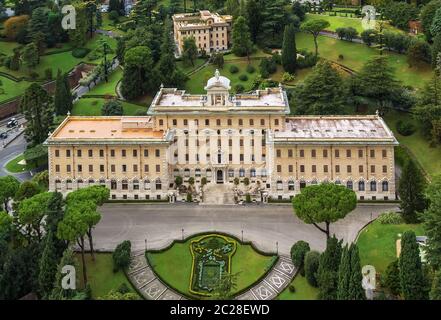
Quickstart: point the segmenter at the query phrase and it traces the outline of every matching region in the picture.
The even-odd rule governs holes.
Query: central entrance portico
[[[218,169],[217,171],[216,169],[216,182],[219,184],[223,184],[224,182],[224,173],[222,169]]]

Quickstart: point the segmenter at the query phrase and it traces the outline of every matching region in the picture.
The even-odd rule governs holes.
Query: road
[[[23,153],[26,148],[26,142],[23,134],[20,136],[7,146],[4,148],[0,147],[0,176],[9,175],[4,166],[11,160]],[[17,174],[13,174],[16,178],[22,181],[28,180],[32,178],[31,173],[27,172]]]
[[[160,249],[166,246],[175,239],[181,239],[184,232],[184,237],[200,232],[213,231],[224,231],[241,238],[241,230],[245,240],[249,240],[254,242],[258,248],[267,251],[276,251],[276,241],[280,253],[288,254],[292,245],[299,240],[308,241],[313,249],[324,250],[326,242],[326,236],[312,225],[307,225],[294,216],[291,205],[261,205],[239,206],[205,206],[182,204],[106,204],[101,208],[102,218],[94,232],[94,247],[99,250],[112,250],[120,243],[125,240],[131,240],[133,250],[144,249],[146,237],[148,248]],[[344,219],[331,225],[331,233],[335,233],[337,237],[342,238],[346,241],[353,241],[362,227],[382,212],[398,209],[396,205],[383,204],[379,205],[360,205]]]

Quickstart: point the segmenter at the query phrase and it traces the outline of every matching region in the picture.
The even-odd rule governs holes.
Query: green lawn
[[[13,49],[21,45],[15,42],[4,41],[0,41],[0,54],[4,54],[8,56],[12,55],[13,53]]]
[[[239,83],[243,85],[246,91],[251,90],[254,79],[259,75],[258,68],[260,60],[251,60],[250,62],[256,69],[254,73],[250,74],[246,72],[246,68],[249,63],[246,58],[241,60],[225,62],[223,69],[220,70],[220,74],[230,79],[231,83],[232,91],[234,91],[234,87]],[[187,82],[185,87],[187,92],[195,94],[201,94],[205,93],[204,87],[209,79],[214,76],[216,66],[210,64],[204,68],[192,75]],[[239,68],[239,72],[233,74],[230,72],[230,68],[233,64]],[[243,74],[245,74],[249,77],[247,81],[240,81],[239,76]]]
[[[298,274],[291,283],[295,288],[295,292],[290,292],[289,287],[285,288],[279,295],[277,298],[279,300],[316,300],[318,293],[318,288],[313,287],[307,282],[306,278]]]
[[[24,159],[24,156],[25,155],[21,154],[7,163],[5,167],[6,167],[6,170],[12,173],[18,173],[32,169],[32,168],[26,165],[17,164]]]
[[[318,40],[319,53],[321,57],[337,62],[357,71],[361,69],[365,62],[377,54],[377,50],[361,44],[345,41],[319,35]],[[417,88],[423,87],[425,82],[430,79],[432,75],[432,71],[429,65],[423,66],[418,68],[416,67],[409,68],[406,55],[402,55],[390,52],[386,52],[392,67],[395,69],[395,73],[398,79],[402,81],[404,85],[408,85]],[[296,36],[297,49],[306,49],[310,51],[314,50],[313,38],[309,34],[299,33]],[[344,60],[339,60],[340,53],[344,56]]]
[[[422,225],[403,224],[395,225],[383,225],[376,221],[375,221],[364,229],[361,233],[357,242],[359,248],[361,263],[361,265],[373,265],[376,269],[376,273],[383,273],[389,264],[397,258],[396,253],[396,241],[399,237],[397,236],[408,230],[413,230],[417,235],[424,235],[424,233]]]
[[[359,34],[364,30],[362,24],[362,19],[354,17],[336,16],[332,16],[324,14],[316,14],[308,13],[306,16],[306,21],[311,20],[316,20],[320,19],[328,21],[330,23],[330,27],[326,29],[326,30],[335,32],[337,28],[350,27],[356,29]],[[402,31],[390,25],[386,25],[386,29],[390,31],[398,32],[402,32]]]
[[[206,59],[199,58],[195,61],[194,66],[191,65],[185,66],[183,62],[181,61],[177,61],[177,67],[186,74],[196,69],[200,66],[204,64],[206,61]]]
[[[100,83],[90,91],[89,90],[88,95],[106,95],[117,96],[116,91],[116,87],[118,83],[121,79],[123,74],[123,70],[121,68],[117,68],[114,72],[111,73],[108,79],[108,82],[103,81]]]
[[[123,271],[113,272],[113,262],[111,253],[97,253],[95,262],[92,261],[90,254],[86,254],[86,263],[88,279],[88,283],[90,284],[92,291],[92,298],[96,299],[105,295],[111,290],[116,290],[124,283],[136,293]],[[81,256],[79,253],[77,257],[80,266],[77,275],[82,288],[84,286],[82,280],[83,280],[81,260]]]
[[[198,237],[187,240],[185,243],[176,243],[169,249],[161,253],[148,252],[148,257],[151,264],[157,274],[169,285],[178,291],[190,297],[194,297],[189,292],[191,270],[192,266],[192,259],[189,245],[190,241],[198,238]],[[238,242],[236,251],[232,259],[232,274],[239,273],[237,285],[237,290],[240,290],[251,285],[255,282],[271,267],[272,257],[260,255],[249,245],[243,245]]]
[[[409,149],[420,164],[425,170],[429,176],[433,176],[437,174],[441,174],[441,147],[437,146],[435,147],[431,147],[429,142],[422,135],[418,121],[414,120],[410,114],[396,111],[390,111],[384,117],[390,129],[394,132],[395,136],[401,144]],[[411,122],[418,128],[416,132],[409,136],[403,136],[398,133],[396,129],[396,122],[402,120]]]
[[[104,98],[82,98],[74,104],[72,111],[72,115],[81,116],[101,116],[101,109],[103,105],[106,101]],[[132,116],[144,114],[147,112],[147,106],[138,105],[123,101],[123,114],[127,116]]]
[[[0,81],[2,82],[2,86],[0,87],[4,90],[4,94],[0,94],[0,103],[6,100],[17,96],[22,95],[25,90],[31,83],[26,81],[22,81],[16,82],[0,75]]]

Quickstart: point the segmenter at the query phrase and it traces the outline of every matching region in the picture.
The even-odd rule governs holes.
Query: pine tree
[[[295,34],[295,30],[294,25],[290,24],[285,27],[283,42],[282,53],[282,65],[285,71],[289,73],[294,74],[296,70],[297,64],[297,54]]]
[[[39,85],[33,82],[26,90],[20,102],[20,110],[24,115],[27,121],[27,125],[25,130],[25,134],[27,141],[36,144],[40,144],[46,140],[53,122],[53,101],[49,94]]]
[[[347,245],[342,249],[341,259],[338,273],[338,277],[337,300],[349,300],[349,287],[351,276],[351,268],[350,253]]]
[[[25,46],[23,51],[22,58],[25,64],[30,69],[32,69],[36,67],[39,63],[39,54],[37,46],[33,43],[30,43]]]
[[[259,34],[262,29],[262,25],[264,20],[262,14],[262,6],[263,0],[247,0],[245,6],[246,16],[251,38],[253,43],[256,45]],[[239,13],[243,15],[245,13],[241,12]],[[243,1],[240,3],[242,4],[245,2]]]
[[[56,84],[54,96],[54,108],[57,115],[66,115],[68,111],[70,111],[67,104],[68,98],[65,85],[64,78],[62,74],[60,69],[58,69],[56,81]]]
[[[430,299],[433,300],[441,300],[441,270],[438,270],[435,274],[432,284],[432,287],[430,293]]]
[[[398,186],[398,193],[401,200],[401,209],[403,218],[406,223],[414,223],[418,222],[417,212],[421,212],[425,209],[426,203],[424,195],[424,191],[426,184],[425,180],[420,171],[415,164],[413,160],[408,160],[404,166],[401,175]]]
[[[76,290],[72,290],[70,289],[66,290],[62,288],[62,280],[65,275],[61,272],[63,267],[67,265],[72,265],[78,271],[78,263],[74,252],[71,248],[67,248],[64,252],[59,264],[58,263],[57,270],[55,280],[54,287],[50,296],[49,295],[49,299],[53,300],[57,300],[70,299],[76,294]]]
[[[441,270],[441,177],[434,178],[427,192],[430,204],[428,209],[424,213],[422,217],[425,234],[428,237],[425,249],[427,260],[432,267],[436,270]],[[435,182],[440,182],[436,184]]]
[[[253,47],[248,26],[244,17],[239,16],[234,23],[232,33],[232,43],[233,41],[232,51],[235,55],[240,57],[247,56],[248,60]]]
[[[399,259],[400,281],[404,299],[409,300],[423,300],[428,298],[425,289],[425,281],[423,273],[420,255],[419,246],[416,240],[415,233],[412,231],[407,231],[403,233],[401,240],[401,251]]]
[[[338,278],[338,270],[340,262],[342,250],[342,240],[339,241],[335,236],[327,239],[327,246],[325,251],[321,254],[320,258],[320,262],[318,271],[319,299],[324,300],[336,300],[337,296]]]
[[[432,49],[432,67],[435,69],[437,65],[437,60],[439,56],[441,53],[441,33],[437,35],[436,35],[433,42]]]
[[[363,276],[362,275],[360,262],[358,246],[353,243],[350,247],[349,251],[351,268],[350,273],[350,280],[348,290],[348,298],[351,300],[365,300],[366,298],[365,292],[362,286],[362,280]]]
[[[396,296],[400,295],[401,291],[400,277],[399,270],[398,259],[390,263],[386,269],[384,276],[382,280],[382,286],[384,286],[392,295]]]
[[[54,283],[57,270],[57,264],[58,262],[56,249],[54,240],[54,236],[52,232],[48,232],[45,237],[44,247],[39,263],[39,270],[38,279],[39,289],[39,293],[41,297],[46,298],[50,293],[53,288],[53,283]]]

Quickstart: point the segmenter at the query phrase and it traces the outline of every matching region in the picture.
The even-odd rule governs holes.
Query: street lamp
[[[145,251],[147,251],[147,237],[145,240]]]
[[[276,253],[278,256],[278,241],[276,241]]]
[[[182,235],[182,242],[184,239],[184,228],[181,229]]]
[[[245,231],[241,230],[241,240],[243,244],[244,239],[243,238],[243,232]]]

